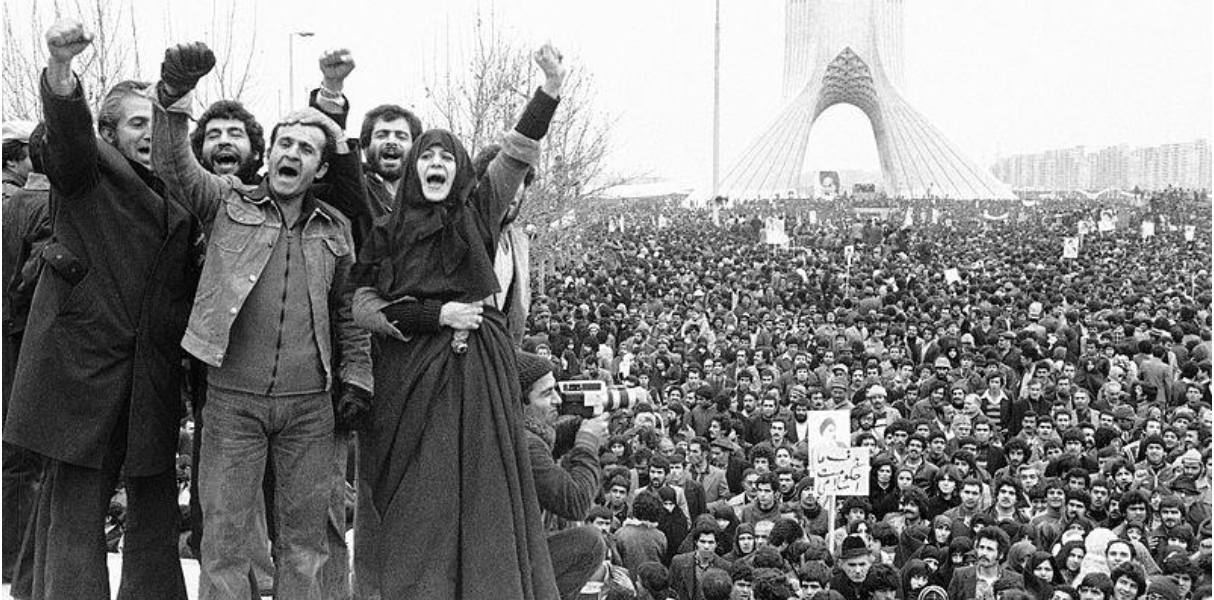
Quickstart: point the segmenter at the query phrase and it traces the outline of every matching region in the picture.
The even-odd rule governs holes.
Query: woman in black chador
[[[492,263],[502,221],[528,170],[538,160],[539,146],[555,110],[565,72],[556,49],[546,45],[534,57],[546,76],[514,130],[505,134],[500,152],[477,181],[467,151],[449,131],[428,130],[411,146],[397,211],[374,228],[363,248],[356,274],[355,320],[377,333],[374,372],[377,382],[370,423],[361,440],[359,514],[355,536],[355,588],[360,597],[403,599],[485,598],[556,599],[558,594],[533,481],[521,415],[515,358],[503,314],[483,301],[500,290]]]

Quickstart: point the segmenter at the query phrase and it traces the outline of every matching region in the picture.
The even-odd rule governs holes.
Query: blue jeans
[[[275,558],[277,566],[276,597],[305,600],[321,600],[320,571],[328,555],[326,536],[329,497],[333,486],[332,450],[334,418],[329,392],[296,396],[270,397],[210,388],[203,412],[206,425],[203,431],[199,479],[204,528],[199,597],[203,600],[245,600],[255,596],[249,538],[262,511],[256,509],[267,458],[274,461],[276,528]]]

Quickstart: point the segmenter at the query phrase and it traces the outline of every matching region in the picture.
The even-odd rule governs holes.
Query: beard
[[[554,449],[556,442],[556,429],[554,425],[546,420],[541,419],[531,416],[524,416],[524,425],[525,429],[541,438],[550,450]]]
[[[368,156],[368,164],[376,174],[388,181],[399,181],[403,176],[405,167],[404,162],[406,153],[398,146],[392,145],[386,145],[374,149]],[[391,166],[384,164],[389,162]]]
[[[221,146],[203,157],[203,165],[208,171],[218,174],[229,174],[234,175],[244,183],[252,183],[261,165],[260,159],[252,155],[242,155],[237,149],[227,146]]]

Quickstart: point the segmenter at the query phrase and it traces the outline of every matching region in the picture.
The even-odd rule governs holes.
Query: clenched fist
[[[544,91],[554,98],[558,97],[568,71],[563,62],[563,55],[550,42],[545,44],[533,54],[533,58],[545,75]]]
[[[345,79],[354,69],[356,65],[349,50],[345,48],[338,48],[325,51],[320,57],[318,61],[325,87],[331,91],[340,92]]]
[[[194,88],[199,80],[213,69],[216,63],[216,59],[214,54],[204,42],[194,42],[187,44],[180,44],[166,49],[164,59],[161,66],[161,79],[169,91],[178,95],[184,94]]]
[[[93,34],[85,30],[81,23],[73,19],[61,19],[55,23],[47,30],[46,37],[48,51],[51,59],[55,61],[65,63],[69,62],[91,44],[93,40]]]

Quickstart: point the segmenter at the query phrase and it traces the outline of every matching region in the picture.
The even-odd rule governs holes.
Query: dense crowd
[[[168,48],[157,84],[123,81],[107,91],[94,124],[72,62],[94,39],[80,23],[64,19],[47,31],[48,65],[42,77],[43,124],[4,126],[4,575],[18,598],[108,598],[107,550],[123,554],[119,597],[186,598],[180,559],[198,559],[200,598],[553,598],[908,600],[1207,600],[1211,594],[1211,209],[1206,191],[1170,189],[1116,201],[1076,196],[1017,202],[843,196],[828,203],[786,198],[685,209],[675,198],[596,203],[550,224],[526,222],[527,192],[567,74],[559,51],[547,44],[533,58],[545,77],[514,126],[495,144],[469,152],[456,137],[389,103],[366,112],[358,139],[345,135],[350,102],[341,91],[355,64],[346,49],[327,51],[319,60],[322,81],[303,108],[265,128],[235,100],[215,101],[190,131],[192,90],[215,67],[215,54],[201,42]],[[814,461],[827,441],[856,450],[865,494],[828,496]],[[548,265],[531,278],[529,245],[560,237],[568,246],[543,249]],[[542,227],[573,228],[566,236],[531,235]]]
[[[1208,598],[1210,563],[1210,206],[1203,194],[1167,189],[1144,203],[1107,203],[1082,199],[1035,203],[845,200],[830,204],[791,201],[742,204],[716,216],[661,201],[604,210],[535,304],[525,348],[549,356],[559,379],[593,378],[646,390],[647,400],[619,411],[604,455],[601,499],[592,516],[616,544],[612,558],[638,576],[644,593],[690,598],[697,578],[679,554],[697,548],[695,565],[724,570],[736,597],[782,598],[829,588],[846,598],[1009,597],[1026,591],[1037,599],[1114,597]],[[818,499],[807,465],[817,432],[806,429],[810,410],[850,410],[853,445],[872,447],[870,496]],[[1076,236],[1080,221],[1099,222],[1102,212],[1116,215],[1115,230],[1084,235],[1079,259],[1062,259],[1062,238]],[[763,244],[766,217],[782,217],[793,244],[785,247]],[[856,216],[875,204],[891,210],[886,221]],[[1141,221],[1173,223],[1143,239]],[[667,499],[664,511],[643,499],[648,494]],[[1184,240],[1184,223],[1197,227],[1192,243]],[[826,513],[833,508],[838,528],[828,532]]]

